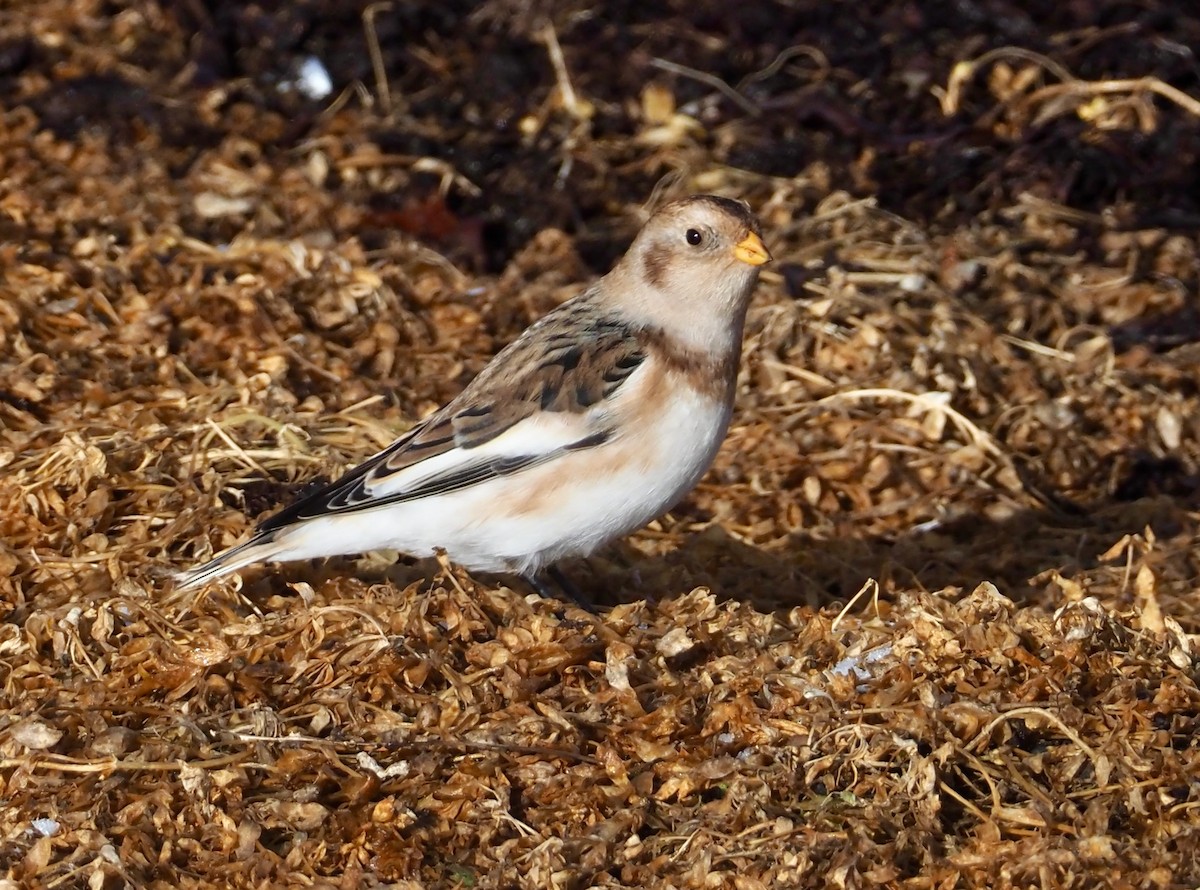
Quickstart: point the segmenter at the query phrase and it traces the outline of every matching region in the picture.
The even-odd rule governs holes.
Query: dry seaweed
[[[0,23],[0,887],[1190,887],[1200,883],[1200,707],[1195,650],[1200,632],[1200,422],[1195,313],[1199,86],[1192,56],[1200,21],[1186,4],[1081,2],[1038,17],[1013,4],[921,4],[623,5],[607,13],[577,4],[117,4],[48,0]],[[750,316],[736,419],[713,471],[683,505],[629,540],[566,568],[602,614],[538,598],[514,582],[386,554],[249,570],[239,582],[180,596],[170,575],[231,543],[298,490],[355,464],[457,392],[501,345],[619,255],[649,200],[700,190],[744,196],[759,210],[773,254]],[[322,58],[341,92],[317,102],[297,88],[298,64]]]

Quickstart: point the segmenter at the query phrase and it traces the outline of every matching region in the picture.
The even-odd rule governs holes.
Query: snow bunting
[[[544,593],[536,573],[563,558],[584,555],[662,515],[692,489],[711,464],[730,423],[747,306],[761,266],[770,259],[756,219],[744,203],[716,196],[695,196],[666,204],[649,219],[617,266],[587,289],[537,321],[493,359],[459,396],[361,465],[264,521],[248,541],[179,576],[183,587],[192,587],[261,561],[284,561],[388,549],[425,557],[439,549],[468,570],[521,574]]]

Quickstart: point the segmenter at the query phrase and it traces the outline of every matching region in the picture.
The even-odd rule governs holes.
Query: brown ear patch
[[[646,281],[656,288],[661,288],[665,282],[668,266],[671,260],[670,251],[661,245],[653,245],[646,251],[643,261],[643,270]]]

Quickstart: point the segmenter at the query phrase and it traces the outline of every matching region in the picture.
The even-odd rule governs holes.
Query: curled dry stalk
[[[1095,81],[1087,81],[1077,78],[1066,68],[1048,57],[1024,48],[1008,46],[994,49],[973,60],[959,62],[953,68],[945,88],[935,90],[944,116],[952,116],[960,110],[965,91],[980,70],[997,61],[1015,59],[1037,66],[1058,79],[1059,83],[1044,86],[1028,94],[1016,93],[1005,104],[1020,104],[1026,109],[1043,111],[1042,117],[1055,116],[1072,111],[1103,129],[1119,126],[1115,121],[1115,106],[1104,97],[1119,96],[1133,103],[1140,130],[1148,132],[1154,129],[1153,110],[1146,99],[1151,95],[1156,95],[1174,104],[1195,117],[1200,117],[1200,100],[1155,77],[1126,78]]]

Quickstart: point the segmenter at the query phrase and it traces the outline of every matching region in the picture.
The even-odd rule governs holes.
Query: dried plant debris
[[[602,887],[1189,888],[1199,884],[1200,407],[1197,288],[1200,17],[1185,3],[1089,0],[1038,13],[1012,3],[594,5],[497,0],[481,4],[107,4],[47,0],[0,20],[0,887]],[[751,312],[734,426],[711,474],[677,510],[626,541],[564,567],[600,612],[540,599],[516,582],[386,554],[248,570],[238,582],[180,595],[171,574],[240,539],[257,518],[374,452],[456,393],[502,345],[619,256],[651,202],[697,190],[744,196],[760,211],[773,255]]]

